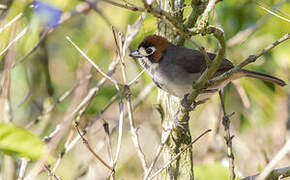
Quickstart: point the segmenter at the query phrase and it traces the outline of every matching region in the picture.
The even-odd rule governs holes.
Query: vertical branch
[[[127,108],[128,116],[132,138],[132,140],[137,151],[138,156],[141,162],[144,172],[148,171],[147,170],[147,164],[144,153],[143,153],[135,124],[133,116],[132,108],[132,104],[130,87],[128,84],[127,79],[126,68],[124,59],[126,54],[126,51],[129,45],[139,30],[146,16],[146,13],[142,13],[142,14],[132,26],[128,26],[125,38],[124,43],[122,43],[122,37],[121,33],[116,33],[118,32],[114,29],[113,28],[113,33],[116,45],[117,45],[118,51],[121,61],[121,69],[124,86],[124,90]]]
[[[191,134],[187,120],[183,125],[184,129],[177,127],[172,127],[176,118],[176,114],[179,105],[179,101],[173,96],[168,95],[165,91],[159,90],[159,94],[160,100],[161,105],[164,110],[164,119],[162,123],[162,137],[166,137],[169,129],[172,129],[169,137],[165,144],[163,150],[163,158],[165,162],[168,162],[175,157],[179,153],[183,150],[186,152],[180,154],[177,158],[164,169],[162,175],[162,179],[194,179],[193,168],[193,157],[191,148],[186,148],[192,141]],[[164,0],[159,2],[159,7],[164,11],[166,11],[178,21],[182,22],[183,17],[182,14],[183,14],[182,10],[184,6],[184,0]],[[183,44],[184,38],[176,36],[174,31],[165,23],[163,21],[159,21],[157,25],[157,30],[159,34],[165,37],[175,44],[179,45]]]
[[[224,96],[222,91],[219,91],[220,101],[221,99],[221,104],[223,112],[222,124],[223,124],[226,134],[224,138],[225,138],[226,143],[227,147],[227,155],[229,159],[230,178],[230,180],[234,180],[236,176],[235,174],[235,170],[234,157],[232,146],[232,140],[234,136],[230,134],[230,120],[229,118],[235,113],[227,114],[226,115],[224,100]]]

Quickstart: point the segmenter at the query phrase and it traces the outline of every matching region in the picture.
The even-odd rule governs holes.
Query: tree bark
[[[163,136],[172,126],[173,128],[171,134],[164,148],[164,157],[163,155],[164,162],[168,162],[177,154],[185,148],[191,141],[191,136],[188,123],[188,120],[182,124],[184,129],[174,126],[175,115],[178,110],[180,100],[176,97],[172,96],[161,90],[159,90],[159,100],[164,112],[164,116],[162,124],[163,131],[162,132]],[[162,179],[185,179],[187,180],[194,179],[193,168],[193,158],[192,149],[188,148],[183,154],[168,167],[162,172]],[[184,0],[159,0],[158,5],[161,9],[165,10],[175,17],[179,21],[183,21],[183,14]],[[184,41],[181,37],[175,35],[175,33],[165,24],[161,21],[157,21],[157,33],[165,37],[173,43],[177,45],[183,45]]]

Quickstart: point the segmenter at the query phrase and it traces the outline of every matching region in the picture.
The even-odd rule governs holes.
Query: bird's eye
[[[153,47],[148,47],[146,50],[146,54],[149,55],[153,54],[155,51],[156,50],[155,47],[151,46]]]

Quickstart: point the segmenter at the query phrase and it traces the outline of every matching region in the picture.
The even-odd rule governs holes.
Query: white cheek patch
[[[147,56],[148,54],[147,55],[146,51],[144,47],[142,47],[139,49],[139,53],[143,56]]]
[[[149,47],[146,49],[152,51],[150,53],[146,53],[149,51],[145,51],[147,50],[143,47],[139,47],[141,48],[138,50],[141,55],[145,57],[148,56],[152,55],[156,50],[157,49],[153,46]]]

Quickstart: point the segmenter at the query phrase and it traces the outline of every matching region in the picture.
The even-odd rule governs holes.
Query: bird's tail
[[[252,78],[260,79],[268,82],[276,84],[280,86],[284,86],[286,85],[285,81],[282,80],[276,77],[262,73],[258,72],[251,71],[249,70],[242,69],[240,70],[239,70],[238,74],[243,77],[244,76]]]

